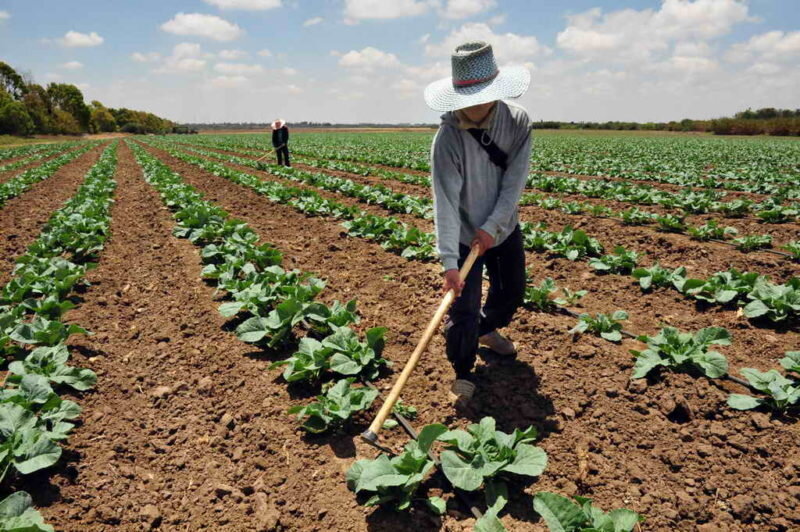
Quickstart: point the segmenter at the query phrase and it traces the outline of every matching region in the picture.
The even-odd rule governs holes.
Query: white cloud
[[[707,57],[711,56],[714,52],[707,42],[700,41],[689,41],[685,42],[676,43],[674,50],[674,56],[684,56]]]
[[[800,56],[800,30],[788,33],[781,31],[772,31],[753,36],[746,42],[734,44],[726,55],[727,59],[732,62],[746,62],[758,58],[762,60],[766,59],[776,61],[789,59]]]
[[[196,43],[179,43],[173,47],[172,54],[164,59],[162,66],[155,70],[159,73],[175,73],[196,72],[204,70],[207,62],[204,58],[200,45]]]
[[[297,75],[298,71],[296,69],[289,67],[285,67],[279,70],[284,75],[288,76],[292,76]]]
[[[669,58],[668,65],[674,70],[686,73],[701,73],[708,74],[717,69],[719,65],[715,60],[704,57],[692,56],[681,56],[677,55]]]
[[[181,13],[177,14],[170,20],[161,25],[161,29],[166,32],[178,35],[189,35],[205,37],[219,41],[230,41],[239,38],[244,32],[239,26],[217,16],[195,13]]]
[[[487,24],[491,26],[495,26],[500,25],[505,23],[507,19],[507,15],[505,14],[499,14],[494,16],[487,20]]]
[[[323,17],[322,17],[316,16],[318,17],[313,17],[308,19],[303,22],[303,27],[308,27],[322,23],[324,21]]]
[[[68,31],[63,38],[58,39],[58,43],[65,47],[91,47],[100,45],[104,42],[104,38],[99,35],[95,32],[93,32],[86,34],[74,31]]]
[[[131,58],[133,61],[142,63],[155,62],[159,61],[162,55],[156,52],[145,53],[135,52],[131,54]]]
[[[494,8],[496,4],[495,0],[448,0],[445,6],[440,12],[441,16],[447,19],[461,19],[471,17]]]
[[[260,56],[263,57],[271,57],[272,55],[271,51],[267,49],[263,49],[256,53]]]
[[[231,63],[225,63],[223,62],[215,64],[214,69],[216,71],[225,74],[234,74],[239,75],[260,73],[264,71],[263,66],[255,64]]]
[[[223,75],[211,79],[209,83],[212,87],[221,88],[238,88],[243,86],[247,84],[249,80],[245,76],[239,75],[231,76]]]
[[[760,76],[773,76],[782,72],[784,68],[780,65],[772,63],[757,63],[750,66],[746,71]]]
[[[431,34],[429,33],[427,33],[423,35],[416,41],[420,44],[424,44],[428,42],[431,36]]]
[[[244,10],[267,10],[280,7],[282,4],[281,0],[203,0],[208,4],[213,5],[221,9]]]
[[[83,64],[77,61],[70,61],[60,65],[61,68],[69,70],[77,70],[83,68]]]
[[[247,56],[247,52],[241,50],[232,49],[228,50],[221,50],[218,54],[219,58],[225,60],[236,60],[241,59]]]
[[[498,62],[523,62],[531,57],[549,54],[550,49],[540,44],[535,36],[528,36],[511,33],[499,34],[494,33],[490,26],[484,23],[467,23],[451,32],[441,43],[426,45],[425,51],[428,56],[437,57],[449,57],[458,45],[468,41],[484,41],[492,44]]]
[[[74,85],[79,88],[82,92],[85,92],[92,87],[91,86],[90,84],[86,82],[81,82],[79,83],[75,83]]]
[[[377,68],[391,68],[401,65],[394,54],[382,51],[373,47],[366,47],[360,51],[352,50],[341,56],[339,63],[340,67],[369,70]]]
[[[303,91],[303,89],[293,84],[288,84],[286,88],[287,92],[291,94],[300,94],[305,91]]]
[[[354,22],[365,19],[393,19],[420,15],[427,12],[434,3],[430,0],[345,0],[345,20],[349,22]]]
[[[729,33],[736,24],[751,20],[746,0],[663,0],[659,10],[647,9],[642,10],[624,9],[605,13],[598,7],[578,14],[567,16],[568,26],[557,34],[556,42],[559,47],[573,55],[587,59],[612,58],[616,60],[640,62],[651,60],[654,54],[666,51],[673,42],[710,40]]]
[[[0,11],[0,21],[2,20],[6,20],[10,18],[10,14],[6,11]]]

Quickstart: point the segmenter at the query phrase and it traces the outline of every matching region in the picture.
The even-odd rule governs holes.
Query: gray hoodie
[[[458,120],[454,111],[442,115],[442,122],[432,144],[431,161],[436,233],[438,251],[445,270],[458,268],[459,243],[469,246],[479,228],[495,237],[495,246],[504,242],[518,223],[518,203],[529,173],[531,145],[531,122],[525,109],[515,104],[499,101],[487,133],[508,156],[508,164],[505,172],[491,162],[487,153],[467,131],[459,128]]]

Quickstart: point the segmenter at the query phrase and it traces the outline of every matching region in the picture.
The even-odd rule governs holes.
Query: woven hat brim
[[[467,87],[454,88],[451,77],[436,81],[427,86],[424,92],[424,98],[427,105],[433,110],[443,112],[452,111],[501,99],[516,98],[525,93],[529,86],[531,78],[529,70],[523,66],[510,66],[499,69],[498,74],[493,80]]]

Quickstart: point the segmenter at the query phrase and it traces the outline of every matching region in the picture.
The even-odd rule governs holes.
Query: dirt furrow
[[[16,260],[39,235],[43,226],[54,212],[76,192],[89,168],[96,163],[107,143],[89,151],[56,171],[51,177],[35,184],[23,194],[8,201],[0,210],[0,287],[8,282]]]

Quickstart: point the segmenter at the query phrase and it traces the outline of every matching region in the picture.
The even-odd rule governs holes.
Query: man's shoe
[[[468,380],[462,379],[456,379],[451,387],[451,391],[455,398],[455,403],[458,405],[466,405],[471,400],[476,388],[476,385]]]
[[[499,355],[508,356],[515,355],[517,352],[515,345],[509,340],[496,331],[491,332],[479,337],[479,343]]]

